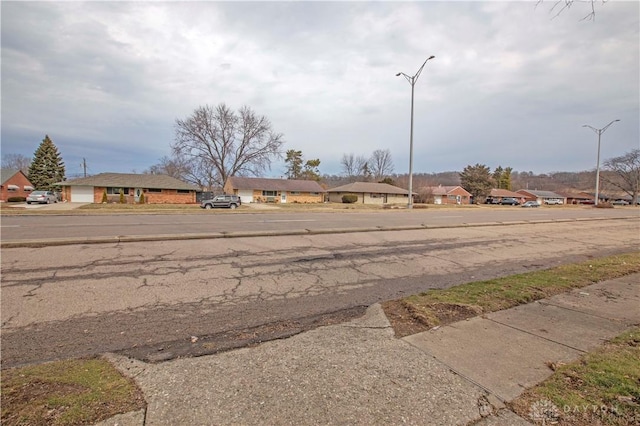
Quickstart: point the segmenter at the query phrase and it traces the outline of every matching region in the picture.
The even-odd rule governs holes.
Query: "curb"
[[[202,234],[173,234],[117,236],[113,237],[92,237],[37,240],[0,241],[0,248],[37,248],[51,246],[58,246],[84,244],[103,244],[137,242],[146,242],[232,238],[268,237],[279,236],[312,235],[377,232],[462,228],[523,225],[528,225],[593,221],[639,219],[635,215],[617,218],[583,218],[561,219],[546,219],[527,221],[490,222],[474,223],[466,223],[451,225],[430,225],[384,226],[353,228],[306,229],[296,230],[261,231],[235,232],[225,232]]]

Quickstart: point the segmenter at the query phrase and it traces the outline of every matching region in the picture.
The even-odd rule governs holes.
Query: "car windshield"
[[[30,194],[33,195],[45,195],[46,193],[46,191],[34,191]]]

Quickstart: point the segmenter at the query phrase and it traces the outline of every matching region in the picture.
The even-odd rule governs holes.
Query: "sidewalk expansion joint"
[[[556,341],[552,339],[544,337],[529,331],[495,320],[490,318],[484,317],[484,319],[491,321],[495,323],[529,335],[545,340],[552,343],[560,345],[579,352],[584,354],[588,352],[586,351],[561,342]]]
[[[607,317],[593,313],[583,311],[578,309],[565,306],[556,304],[546,301],[540,300],[539,303],[544,305],[551,306],[562,309],[582,314],[601,319],[607,320],[613,322],[618,322],[622,323],[626,325],[636,325],[634,324],[630,324],[624,321]]]
[[[423,348],[418,347],[409,342],[406,341],[404,342],[424,353],[432,358],[437,362],[441,364],[451,371],[454,374],[485,391],[486,393],[494,396],[501,402],[506,405],[508,401],[507,399],[499,394],[483,385],[465,374],[459,371],[454,367],[450,365],[446,362],[442,360]]]

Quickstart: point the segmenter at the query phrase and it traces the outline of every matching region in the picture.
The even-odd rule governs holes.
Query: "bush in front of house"
[[[26,202],[26,197],[18,196],[14,196],[16,197],[9,197],[7,200],[7,202]]]
[[[103,192],[102,199],[101,198],[101,203],[106,204],[108,202],[108,198],[106,188]]]
[[[349,204],[357,202],[358,198],[358,196],[354,194],[346,194],[342,196],[342,203],[347,203]]]
[[[125,200],[124,191],[121,187],[119,194],[119,203],[121,204],[125,204]]]
[[[145,204],[145,199],[144,192],[141,192],[141,193],[139,197],[139,204]]]

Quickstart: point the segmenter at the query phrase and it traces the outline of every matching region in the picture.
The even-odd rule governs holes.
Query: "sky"
[[[582,20],[590,11],[590,3],[577,3],[557,16],[553,1],[418,2],[1,2],[1,154],[20,154],[31,158],[46,134],[60,150],[68,177],[83,174],[83,158],[90,175],[105,172],[140,173],[171,154],[176,119],[185,119],[199,106],[225,104],[236,110],[246,105],[270,120],[274,130],[285,135],[283,150],[300,149],[305,159],[321,159],[320,173],[341,175],[340,161],[345,153],[369,157],[375,149],[391,150],[395,173],[408,173],[410,156],[411,84],[397,72],[414,75],[428,56],[436,56],[427,63],[414,86],[413,173],[458,171],[476,163],[538,173],[595,170],[599,136],[583,124],[601,128],[619,118],[601,137],[601,161],[640,147],[640,2],[631,1],[596,2],[595,20]],[[285,163],[276,159],[264,177],[284,176]]]

